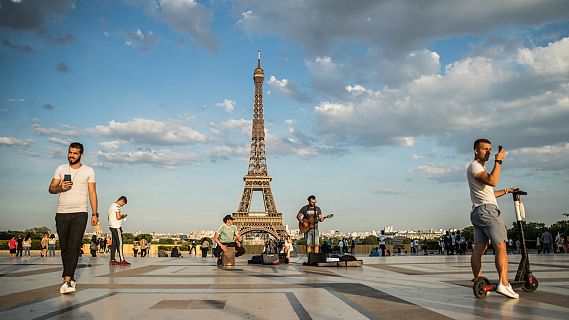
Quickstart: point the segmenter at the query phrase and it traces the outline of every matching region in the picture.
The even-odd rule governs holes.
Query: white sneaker
[[[496,288],[496,292],[497,292],[508,297],[514,299],[518,299],[520,295],[515,292],[514,291],[510,283],[508,286],[502,285],[503,284],[498,284]]]
[[[76,281],[72,280],[69,281],[71,286],[72,287],[76,289]]]
[[[73,286],[72,286],[70,282],[64,282],[60,288],[60,293],[65,294],[72,293],[76,292],[76,288]]]

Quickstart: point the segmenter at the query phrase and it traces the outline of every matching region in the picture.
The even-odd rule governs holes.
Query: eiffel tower
[[[263,107],[263,90],[264,72],[260,64],[260,51],[258,51],[258,64],[253,76],[255,89],[251,144],[247,175],[243,178],[245,182],[244,188],[241,200],[238,207],[237,212],[233,213],[235,224],[240,231],[241,235],[254,231],[262,231],[270,234],[278,240],[283,240],[287,238],[287,233],[282,221],[282,213],[278,213],[271,189],[270,183],[272,179],[268,174],[267,165],[264,124]],[[252,195],[256,191],[262,191],[265,211],[263,212],[250,212]]]

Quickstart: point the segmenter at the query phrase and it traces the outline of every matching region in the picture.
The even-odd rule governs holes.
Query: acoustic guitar
[[[316,223],[315,223],[317,218],[313,218],[315,217],[311,218],[307,218],[301,219],[303,220],[299,222],[299,228],[301,233],[306,233],[315,228]],[[325,219],[331,218],[335,215],[333,214],[329,214],[323,217]],[[309,225],[305,227],[304,224],[304,223],[306,223]]]

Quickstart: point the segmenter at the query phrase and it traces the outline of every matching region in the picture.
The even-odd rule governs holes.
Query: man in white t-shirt
[[[63,283],[60,289],[61,294],[76,292],[76,283],[74,277],[82,245],[82,241],[88,219],[87,206],[88,199],[92,208],[91,225],[96,226],[98,222],[98,203],[96,191],[95,174],[93,169],[80,163],[84,151],[82,143],[72,142],[68,149],[68,164],[59,165],[55,171],[49,187],[49,194],[59,194],[58,205],[55,218],[57,231],[59,237],[63,267]]]
[[[127,214],[122,212],[122,207],[127,204],[127,198],[124,196],[120,196],[117,201],[110,205],[108,212],[108,216],[109,228],[111,232],[112,240],[110,250],[110,260],[109,265],[116,265],[127,266],[132,265],[124,259],[124,254],[123,250],[122,229],[122,224],[124,220],[127,216]],[[118,251],[119,260],[117,261],[115,257]]]
[[[474,227],[474,246],[471,258],[471,266],[475,281],[482,273],[482,257],[491,239],[495,252],[495,264],[500,277],[496,292],[517,300],[520,296],[513,291],[508,279],[507,234],[507,229],[501,217],[496,198],[515,191],[514,187],[494,191],[493,187],[497,186],[500,177],[502,161],[506,158],[506,152],[500,149],[495,156],[495,164],[492,172],[488,173],[485,166],[491,154],[491,142],[486,139],[479,139],[474,142],[474,159],[467,169],[467,180],[469,185],[472,208],[470,219]]]

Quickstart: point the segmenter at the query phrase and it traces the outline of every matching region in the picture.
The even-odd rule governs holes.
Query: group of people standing
[[[537,237],[536,241],[536,245],[538,254],[560,253],[564,253],[569,252],[569,242],[567,237],[563,234],[558,233],[555,238],[553,236],[547,228],[541,235]]]
[[[31,234],[29,233],[24,236],[17,237],[14,235],[8,242],[10,257],[31,257],[32,239]],[[40,241],[40,257],[46,257],[48,256],[53,257],[55,256],[56,243],[56,239],[54,234],[49,235],[44,233]]]
[[[467,252],[468,244],[464,236],[462,235],[460,230],[452,231],[449,230],[444,233],[446,234],[439,238],[439,254],[443,254],[450,255],[463,255]]]

